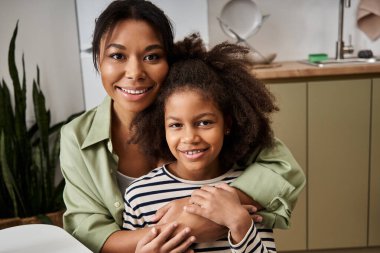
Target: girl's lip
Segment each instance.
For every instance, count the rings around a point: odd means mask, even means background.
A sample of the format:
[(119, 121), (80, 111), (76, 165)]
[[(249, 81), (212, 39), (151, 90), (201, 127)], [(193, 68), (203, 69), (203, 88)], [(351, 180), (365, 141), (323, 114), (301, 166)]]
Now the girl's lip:
[(203, 148), (205, 149), (200, 149), (184, 150), (179, 150), (179, 152), (183, 154), (186, 158), (193, 160), (201, 158), (205, 153), (208, 149), (209, 148)]

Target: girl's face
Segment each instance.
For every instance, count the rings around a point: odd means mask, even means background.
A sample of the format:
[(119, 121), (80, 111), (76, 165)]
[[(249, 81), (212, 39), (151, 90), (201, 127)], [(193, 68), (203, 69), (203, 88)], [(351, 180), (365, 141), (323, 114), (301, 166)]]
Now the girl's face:
[(125, 20), (120, 22), (109, 32), (104, 35), (101, 42), (99, 56), (99, 69), (101, 76), (103, 85), (107, 93), (114, 100), (114, 110), (118, 116), (130, 112), (136, 113), (141, 111), (151, 104), (156, 97), (160, 87), (166, 76), (169, 68), (163, 45), (157, 34), (149, 24), (143, 21), (133, 20)]
[(182, 178), (190, 180), (204, 180), (214, 178), (220, 175), (222, 171), (219, 169), (218, 156), (222, 148), (225, 131), (226, 130), (224, 118), (222, 113), (212, 102), (208, 100), (198, 91), (190, 90), (174, 92), (166, 101), (165, 110), (165, 123), (166, 139), (171, 152), (178, 161), (169, 167), (173, 173)]

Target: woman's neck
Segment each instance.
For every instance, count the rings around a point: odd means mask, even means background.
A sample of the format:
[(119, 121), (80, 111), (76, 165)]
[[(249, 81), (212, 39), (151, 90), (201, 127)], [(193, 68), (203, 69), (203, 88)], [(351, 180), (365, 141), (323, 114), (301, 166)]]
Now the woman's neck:
[(130, 144), (129, 141), (133, 133), (131, 133), (130, 128), (132, 121), (135, 117), (135, 113), (127, 112), (120, 113), (120, 111), (113, 108), (112, 111), (111, 130), (111, 134), (113, 149), (115, 153), (119, 158), (118, 167), (118, 171), (127, 176), (134, 177), (139, 177), (147, 173), (155, 167), (154, 162), (147, 158), (144, 153), (140, 149), (138, 144)]

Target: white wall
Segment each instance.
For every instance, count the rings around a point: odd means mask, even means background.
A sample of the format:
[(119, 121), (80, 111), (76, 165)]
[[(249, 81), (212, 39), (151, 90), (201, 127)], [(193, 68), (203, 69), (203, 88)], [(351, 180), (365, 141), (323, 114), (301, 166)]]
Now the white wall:
[[(87, 110), (95, 105), (104, 97), (104, 92), (99, 80), (92, 66), (91, 55), (85, 55), (81, 53), (82, 61), (87, 62), (83, 67), (83, 72), (90, 72), (84, 76), (84, 89), (82, 83), (80, 55), (79, 50), (90, 47), (94, 19), (111, 0), (0, 0), (0, 75), (10, 84), (7, 66), (7, 52), (10, 38), (17, 20), (19, 20), (19, 31), (16, 47), (16, 57), (21, 68), (21, 53), (25, 53), (28, 88), (28, 102), (31, 103), (31, 84), (36, 72), (36, 65), (40, 65), (41, 73), (41, 85), (52, 113), (52, 121), (56, 122), (64, 119), (72, 113), (82, 110), (86, 101)], [(260, 31), (248, 41), (264, 53), (278, 52), (277, 60), (296, 60), (305, 59), (309, 53), (327, 52), (330, 56), (335, 56), (335, 42), (337, 38), (338, 14), (338, 0), (255, 0), (262, 13), (271, 15)], [(176, 40), (191, 32), (199, 30), (204, 38), (211, 46), (228, 39), (232, 40), (223, 33), (216, 19), (227, 0), (152, 0), (167, 12), (175, 24)], [(351, 9), (345, 9), (345, 30), (344, 39), (347, 43), (348, 34), (352, 33), (355, 50), (371, 48), (376, 55), (380, 57), (380, 40), (372, 42), (356, 27), (355, 19), (357, 6), (360, 0), (351, 0), (352, 4)], [(81, 45), (79, 48), (75, 2), (78, 6)], [(32, 109), (29, 105), (29, 120), (33, 118)]]
[(75, 12), (75, 0), (0, 0), (0, 77), (4, 78), (10, 87), (11, 86), (7, 63), (8, 59), (8, 46), (17, 20), (19, 20), (19, 29), (16, 44), (16, 59), (18, 63), (19, 71), (21, 75), (21, 57), (23, 52), (25, 54), (28, 100), (28, 114), (27, 118), (30, 122), (34, 117), (33, 109), (31, 103), (32, 82), (36, 75), (36, 65), (38, 64), (40, 68), (41, 85), (47, 101), (47, 106), (51, 109), (52, 123), (63, 120), (73, 113), (84, 109), (80, 62), (76, 19)]
[[(250, 38), (248, 42), (264, 54), (275, 53), (279, 54), (275, 60), (297, 60), (306, 59), (309, 53), (326, 53), (331, 57), (335, 57), (335, 42), (337, 41), (338, 31), (339, 0), (254, 0), (262, 14), (270, 14), (270, 16), (261, 28), (259, 32)], [(375, 55), (380, 56), (380, 39), (374, 42), (370, 41), (364, 33), (356, 27), (356, 13), (359, 0), (351, 0), (351, 8), (345, 8), (344, 34), (343, 39), (348, 44), (348, 35), (352, 34), (352, 43), (354, 47), (356, 56), (358, 50), (367, 49), (371, 49)], [(209, 6), (209, 30), (210, 46), (226, 40), (235, 41), (223, 33), (216, 18), (228, 0), (208, 0)]]

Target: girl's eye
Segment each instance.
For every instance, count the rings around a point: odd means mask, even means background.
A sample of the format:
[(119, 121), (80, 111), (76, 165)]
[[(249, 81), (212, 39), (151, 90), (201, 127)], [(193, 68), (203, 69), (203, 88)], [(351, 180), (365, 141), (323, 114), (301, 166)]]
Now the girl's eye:
[(169, 123), (169, 128), (178, 128), (182, 127), (182, 124), (178, 123), (171, 123), (170, 125)]
[(145, 55), (144, 60), (149, 61), (156, 61), (161, 58), (160, 57), (158, 54), (151, 54), (146, 56)]
[(213, 122), (209, 120), (202, 120), (204, 121), (200, 121), (196, 124), (199, 126), (211, 126), (209, 125), (213, 124)]
[(119, 53), (113, 53), (115, 54), (111, 54), (110, 57), (116, 60), (121, 60), (125, 58), (123, 54)]

